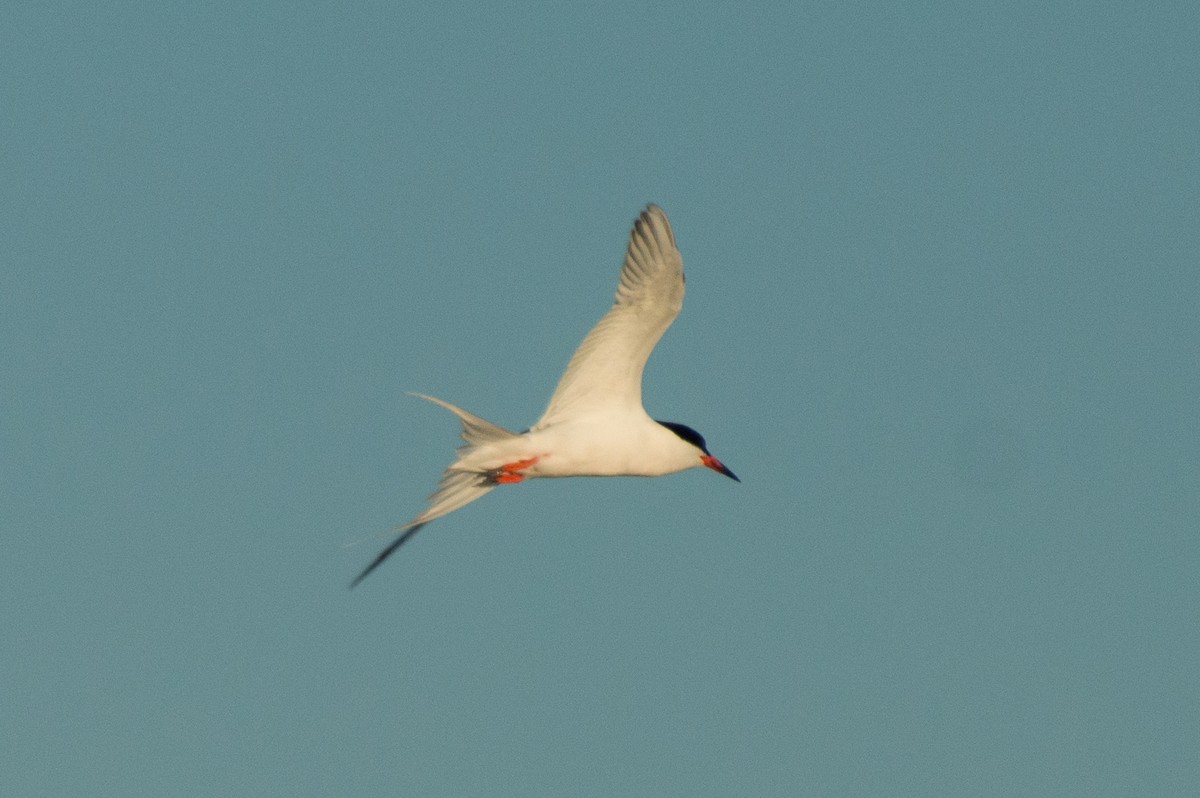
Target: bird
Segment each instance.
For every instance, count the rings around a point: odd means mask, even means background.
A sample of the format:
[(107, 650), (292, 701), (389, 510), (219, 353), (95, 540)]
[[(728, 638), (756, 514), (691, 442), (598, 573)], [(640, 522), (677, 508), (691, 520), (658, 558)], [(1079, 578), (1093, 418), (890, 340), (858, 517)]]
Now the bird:
[(589, 476), (658, 476), (703, 466), (740, 483), (734, 473), (709, 452), (704, 436), (684, 424), (651, 419), (642, 404), (642, 374), (650, 353), (680, 311), (686, 288), (682, 260), (666, 212), (652, 203), (641, 212), (632, 227), (612, 306), (587, 334), (570, 359), (539, 421), (520, 434), (492, 423), (442, 399), (418, 393), (411, 394), (441, 406), (459, 418), (463, 442), (454, 461), (445, 470), (424, 511), (396, 530), (399, 534), (352, 580), (353, 589), (428, 523), (478, 499), (498, 486), (514, 484), (533, 478)]

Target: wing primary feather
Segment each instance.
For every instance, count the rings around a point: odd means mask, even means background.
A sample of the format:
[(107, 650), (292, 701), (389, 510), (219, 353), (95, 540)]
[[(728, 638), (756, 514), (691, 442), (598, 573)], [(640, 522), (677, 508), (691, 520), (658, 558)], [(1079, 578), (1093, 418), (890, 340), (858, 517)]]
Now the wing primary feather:
[(646, 361), (655, 345), (681, 308), (684, 294), (682, 259), (665, 213), (657, 205), (648, 205), (632, 225), (612, 307), (584, 338), (572, 356), (541, 418), (532, 427), (537, 430), (568, 418), (594, 413), (641, 411), (641, 378)]
[(378, 555), (350, 584), (351, 590), (355, 587), (397, 550), (401, 546), (423, 528), (424, 523), (419, 523), (406, 530), (384, 549)]

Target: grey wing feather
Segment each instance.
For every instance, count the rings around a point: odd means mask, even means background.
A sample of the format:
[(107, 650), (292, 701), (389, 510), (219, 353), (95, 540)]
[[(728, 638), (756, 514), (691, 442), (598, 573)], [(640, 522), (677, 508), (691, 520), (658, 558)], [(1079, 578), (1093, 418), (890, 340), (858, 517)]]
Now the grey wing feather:
[(681, 309), (684, 295), (684, 277), (681, 258), (668, 220), (661, 208), (650, 204), (640, 215), (632, 229), (613, 305), (587, 335), (573, 355), (542, 417), (532, 429), (539, 429), (567, 417), (615, 407), (641, 409), (641, 378), (649, 354)]

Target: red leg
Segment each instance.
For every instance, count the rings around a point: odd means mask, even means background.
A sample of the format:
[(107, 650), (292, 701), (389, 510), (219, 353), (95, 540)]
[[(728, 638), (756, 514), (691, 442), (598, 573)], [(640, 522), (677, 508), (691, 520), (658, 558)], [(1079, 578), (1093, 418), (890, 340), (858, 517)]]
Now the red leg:
[(538, 459), (536, 456), (531, 458), (515, 461), (511, 463), (504, 464), (488, 472), (489, 477), (494, 483), (501, 484), (510, 484), (519, 482), (524, 480), (525, 476), (519, 472), (533, 465)]

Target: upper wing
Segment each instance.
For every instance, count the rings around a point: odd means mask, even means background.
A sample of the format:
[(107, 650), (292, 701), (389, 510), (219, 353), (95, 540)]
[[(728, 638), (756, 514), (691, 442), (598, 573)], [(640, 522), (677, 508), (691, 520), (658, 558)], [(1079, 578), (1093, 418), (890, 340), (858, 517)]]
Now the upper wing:
[(684, 278), (681, 259), (666, 214), (656, 205), (648, 205), (633, 226), (613, 306), (586, 336), (573, 355), (543, 415), (532, 429), (539, 429), (566, 418), (583, 415), (594, 409), (607, 409), (615, 406), (641, 409), (641, 382), (644, 366), (653, 348), (679, 312), (684, 297)]

